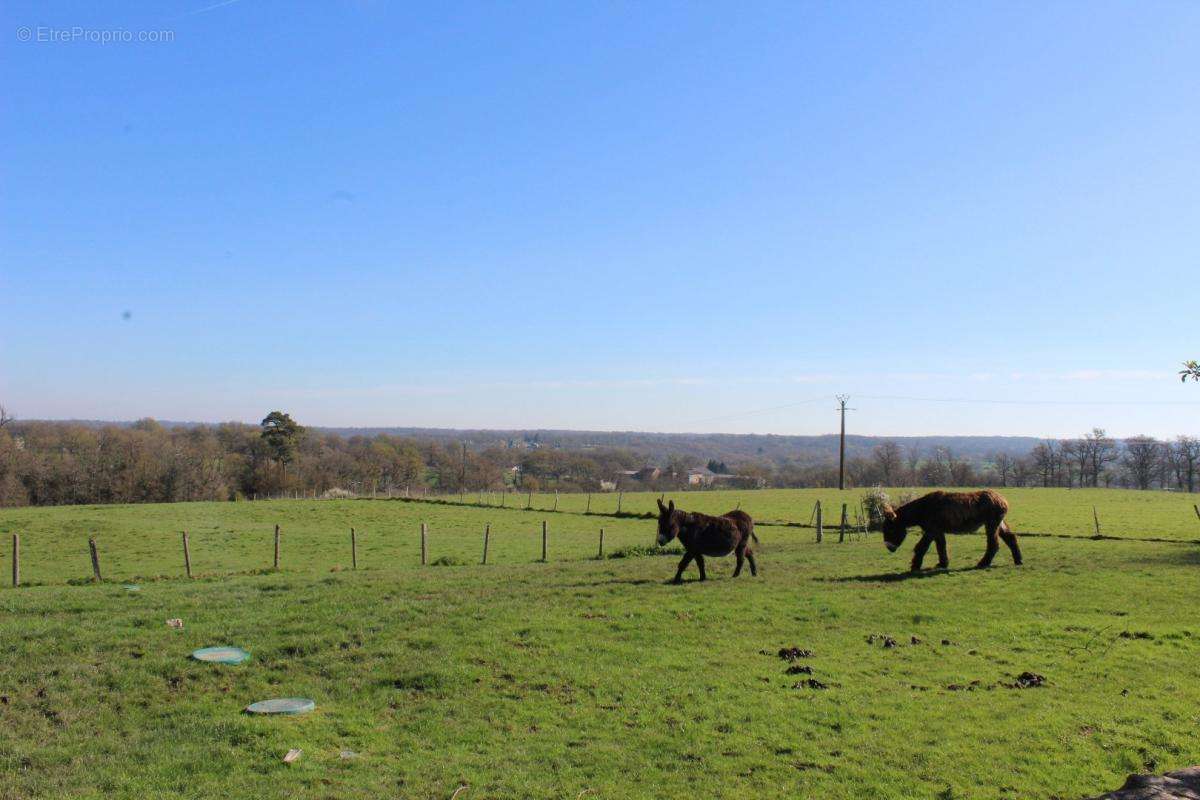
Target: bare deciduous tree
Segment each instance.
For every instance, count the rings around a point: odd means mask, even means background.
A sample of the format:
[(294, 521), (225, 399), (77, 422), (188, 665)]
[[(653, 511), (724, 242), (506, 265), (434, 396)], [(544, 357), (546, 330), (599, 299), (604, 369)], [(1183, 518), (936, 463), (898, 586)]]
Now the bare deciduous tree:
[(996, 472), (1000, 480), (1001, 487), (1007, 487), (1014, 468), (1014, 459), (1005, 452), (997, 452), (992, 459), (995, 466)]
[(1196, 488), (1196, 479), (1197, 469), (1200, 464), (1200, 440), (1189, 436), (1179, 436), (1173, 447), (1183, 480), (1183, 484), (1189, 493), (1194, 492)]
[(918, 478), (918, 470), (921, 458), (920, 446), (914, 443), (907, 449), (906, 458), (907, 482), (916, 485)]
[(1091, 433), (1085, 435), (1083, 442), (1088, 452), (1091, 483), (1093, 487), (1099, 486), (1099, 478), (1106, 464), (1116, 461), (1119, 455), (1117, 443), (1107, 435), (1105, 430), (1101, 428), (1094, 428)]
[(1152, 437), (1142, 436), (1136, 436), (1125, 441), (1125, 453), (1122, 464), (1134, 485), (1143, 490), (1150, 488), (1159, 466), (1159, 462), (1162, 455), (1162, 443)]
[(1053, 440), (1048, 440), (1035, 446), (1030, 455), (1036, 471), (1041, 479), (1043, 487), (1049, 487), (1054, 484), (1058, 469), (1060, 458), (1059, 444)]
[(876, 447), (872, 453), (879, 470), (882, 483), (887, 486), (898, 485), (902, 466), (902, 454), (900, 446), (892, 440), (887, 440)]

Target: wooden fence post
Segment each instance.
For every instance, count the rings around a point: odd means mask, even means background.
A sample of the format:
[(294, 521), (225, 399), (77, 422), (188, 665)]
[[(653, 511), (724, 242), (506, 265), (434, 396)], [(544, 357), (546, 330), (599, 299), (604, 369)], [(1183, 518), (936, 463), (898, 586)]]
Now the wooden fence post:
[(94, 580), (98, 582), (102, 581), (97, 545), (94, 537), (89, 537), (88, 541), (94, 576)]
[(531, 509), (532, 505), (532, 490), (529, 490), (527, 499), (527, 503), (526, 508), (527, 510)]
[[(587, 495), (586, 513), (590, 514), (591, 499), (591, 495), (590, 491)], [(1200, 516), (1200, 510), (1198, 510), (1198, 516)]]
[(192, 574), (190, 554), (189, 537), (188, 533), (185, 530), (182, 534), (182, 542), (185, 567), (185, 573), (187, 578), (192, 578)]
[(427, 524), (422, 521), (420, 530), (421, 532), (421, 538), (420, 542), (421, 548), (421, 564), (424, 566), (427, 562)]
[(558, 509), (559, 497), (559, 492), (557, 488), (555, 491), (554, 505), (553, 509), (556, 513)]
[(1198, 519), (1200, 519), (1200, 504), (1194, 504), (1193, 508), (1195, 512)]
[(844, 542), (845, 535), (848, 522), (848, 505), (844, 501), (842, 505), (841, 515), (839, 537), (839, 543)]
[(617, 511), (615, 512), (619, 515), (621, 513), (623, 497), (623, 491), (619, 491), (618, 496)]
[(500, 505), (502, 508), (505, 507), (506, 498), (507, 494), (507, 488), (505, 487), (501, 492), (501, 500)]
[(487, 561), (490, 538), (490, 523), (485, 526), (483, 549), (482, 564), (486, 565)]
[(280, 526), (276, 523), (274, 530), (274, 550), (273, 569), (278, 570), (280, 566)]
[(542, 561), (546, 563), (548, 554), (548, 525), (547, 521), (543, 520), (542, 523)]
[(19, 586), (20, 580), (20, 539), (19, 534), (15, 533), (12, 536), (12, 584), (14, 588)]
[(816, 520), (816, 542), (820, 544), (823, 540), (823, 526), (821, 502), (818, 499), (815, 510)]
[(1098, 518), (1098, 513), (1095, 505), (1093, 505), (1093, 511), (1095, 531), (1095, 535), (1098, 537), (1102, 535), (1101, 531), (1101, 527)]
[(357, 548), (356, 531), (352, 526), (350, 530), (352, 565), (352, 569), (357, 571)]
[(603, 559), (604, 555), (604, 529), (600, 527), (599, 538), (599, 542), (598, 559)]

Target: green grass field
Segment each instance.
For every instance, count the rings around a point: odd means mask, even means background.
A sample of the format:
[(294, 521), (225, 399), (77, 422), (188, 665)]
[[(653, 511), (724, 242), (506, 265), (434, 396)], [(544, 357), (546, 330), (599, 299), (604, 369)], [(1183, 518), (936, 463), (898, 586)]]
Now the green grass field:
[[(1200, 762), (1200, 550), (1193, 541), (1200, 526), (1186, 497), (1150, 493), (1009, 490), (1015, 528), (1088, 537), (1094, 501), (1107, 535), (1180, 540), (1161, 542), (1030, 537), (1023, 542), (1026, 565), (1016, 569), (1002, 550), (990, 571), (967, 570), (983, 550), (982, 534), (951, 538), (951, 571), (905, 575), (911, 543), (889, 556), (877, 536), (815, 545), (811, 530), (763, 525), (760, 577), (732, 580), (730, 559), (711, 564), (709, 582), (668, 586), (675, 558), (594, 559), (599, 527), (606, 528), (606, 550), (649, 543), (655, 530), (650, 520), (395, 501), (296, 501), (0, 510), (0, 532), (22, 534), (24, 587), (0, 590), (0, 797), (448, 798), (463, 784), (459, 799), (524, 797), (1080, 797), (1120, 785), (1126, 772), (1172, 769)], [(817, 495), (828, 508), (839, 502), (836, 492), (740, 492), (679, 495), (690, 508), (721, 510), (738, 502), (758, 518), (806, 522)], [(255, 699), (300, 695), (316, 699), (317, 711), (299, 718), (255, 718), (240, 712)], [(222, 667), (191, 662), (192, 648), (233, 643), (254, 653), (246, 665)], [(461, 559), (463, 566), (419, 566), (419, 522), (429, 523), (429, 557)], [(106, 582), (91, 585), (86, 536), (98, 540)], [(196, 581), (183, 579), (179, 530), (190, 532)], [(271, 572), (272, 525), (282, 525), (283, 569)], [(491, 563), (478, 566), (484, 523), (492, 523)], [(625, 495), (624, 511), (649, 510), (653, 495)], [(359, 570), (350, 572), (349, 527), (359, 530)], [(550, 564), (541, 564), (540, 520), (550, 523)], [(1011, 688), (1026, 670), (1046, 677), (1044, 687)], [(790, 645), (813, 651), (791, 665), (776, 654)], [(563, 495), (559, 510), (582, 511), (586, 498)], [(872, 633), (892, 636), (898, 647), (867, 642)], [(298, 763), (281, 763), (290, 747), (304, 750)], [(7, 579), (10, 556), (6, 534), (1, 574)], [(789, 666), (810, 666), (812, 674), (786, 674)], [(164, 625), (171, 616), (185, 620), (183, 631)]]

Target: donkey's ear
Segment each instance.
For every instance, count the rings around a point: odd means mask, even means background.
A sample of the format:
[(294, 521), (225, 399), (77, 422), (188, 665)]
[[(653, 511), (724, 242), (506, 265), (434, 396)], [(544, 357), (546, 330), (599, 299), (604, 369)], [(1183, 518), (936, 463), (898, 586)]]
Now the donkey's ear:
[(661, 497), (657, 498), (657, 502), (660, 513), (666, 513), (667, 511), (666, 507), (663, 504)]
[(669, 511), (673, 512), (675, 509), (675, 505), (672, 499), (669, 502)]

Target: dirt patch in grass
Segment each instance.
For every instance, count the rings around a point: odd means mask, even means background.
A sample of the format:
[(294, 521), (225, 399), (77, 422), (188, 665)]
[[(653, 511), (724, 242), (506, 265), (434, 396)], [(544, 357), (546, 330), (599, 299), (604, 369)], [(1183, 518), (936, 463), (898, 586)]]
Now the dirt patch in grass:
[(800, 648), (796, 646), (781, 648), (778, 652), (778, 657), (788, 662), (792, 662), (802, 658), (809, 658), (813, 656), (813, 652), (811, 650)]

